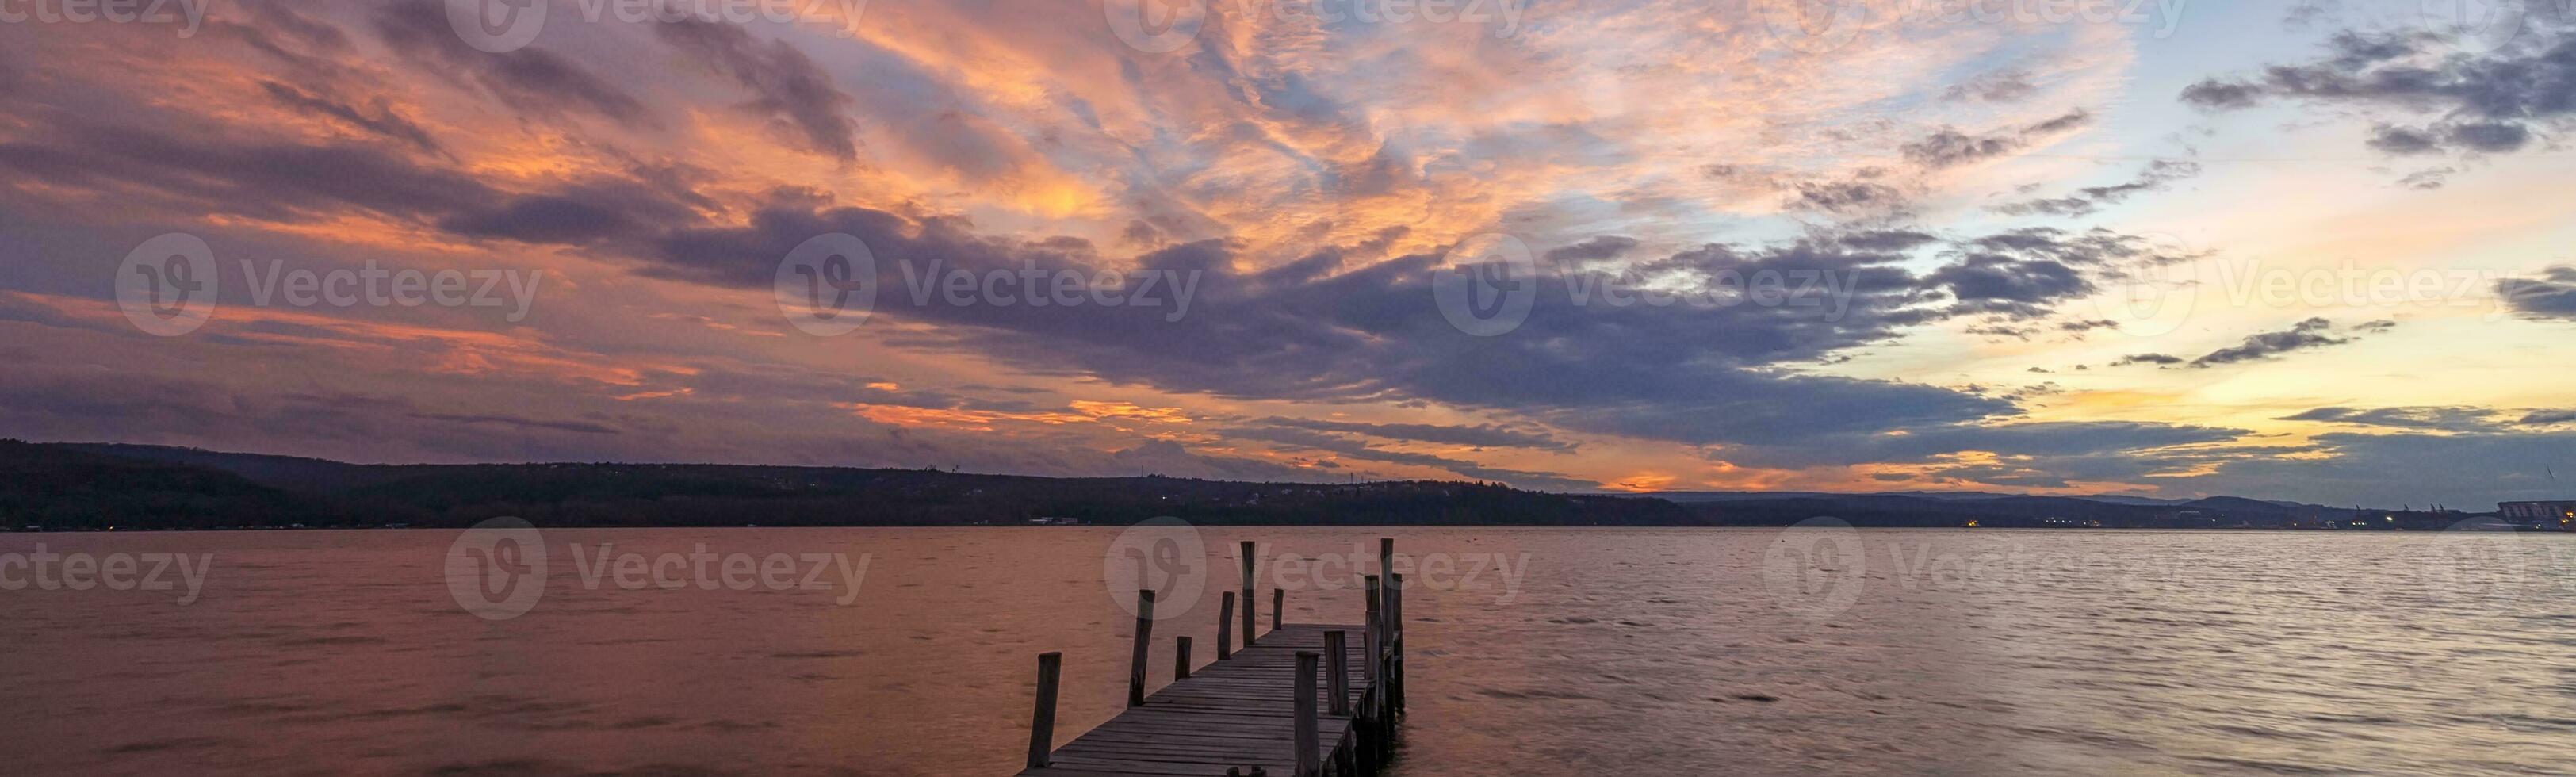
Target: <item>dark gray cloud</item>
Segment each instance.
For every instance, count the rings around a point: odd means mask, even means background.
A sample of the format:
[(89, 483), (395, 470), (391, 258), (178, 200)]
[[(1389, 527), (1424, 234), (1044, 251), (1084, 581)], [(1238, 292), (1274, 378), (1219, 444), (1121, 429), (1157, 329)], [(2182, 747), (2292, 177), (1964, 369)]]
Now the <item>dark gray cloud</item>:
[(1995, 206), (1995, 211), (2009, 215), (2043, 215), (2065, 217), (2078, 217), (2092, 214), (2104, 207), (2122, 202), (2136, 195), (2165, 189), (2172, 183), (2198, 176), (2203, 170), (2199, 163), (2186, 160), (2160, 159), (2152, 162), (2130, 181), (2114, 185), (2083, 188), (2066, 197), (2036, 199)]
[[(1825, 434), (1819, 444), (1770, 446), (1762, 445), (1725, 446), (1709, 452), (1709, 457), (1742, 466), (1797, 468), (1875, 463), (1920, 464), (1967, 452), (1987, 452), (2023, 458), (2142, 457), (2155, 452), (2232, 442), (2252, 433), (2242, 429), (2134, 422), (2027, 422), (1998, 424), (1958, 424), (1910, 428), (1900, 434), (1851, 432)], [(2119, 468), (2120, 475), (2134, 478), (2140, 473), (2134, 464)], [(2079, 473), (2099, 479), (2113, 479), (2110, 472)]]
[(1946, 292), (1955, 302), (1948, 314), (1994, 316), (1998, 322), (2038, 320), (2055, 314), (2055, 305), (2092, 294), (2097, 290), (2093, 277), (2119, 277), (2132, 268), (2185, 261), (2199, 255), (2139, 237), (2097, 228), (2076, 233), (2043, 226), (1991, 234), (1945, 247), (1952, 264), (1935, 269), (1926, 279), (1928, 286)]
[(756, 115), (775, 117), (793, 127), (810, 149), (846, 160), (856, 158), (856, 127), (848, 115), (856, 101), (833, 86), (831, 76), (806, 55), (783, 41), (758, 42), (739, 26), (693, 19), (675, 23), (654, 25), (658, 36), (665, 42), (710, 61), (758, 96), (744, 107)]
[(2399, 180), (2398, 184), (2403, 187), (2420, 191), (2428, 191), (2441, 189), (2447, 184), (2449, 176), (2458, 172), (2456, 168), (2444, 166), (2411, 172)]
[(440, 146), (423, 127), (403, 115), (386, 100), (379, 98), (367, 109), (273, 81), (260, 81), (261, 87), (280, 103), (306, 113), (331, 118), (346, 126), (379, 136), (404, 142), (431, 153), (445, 153)]
[(475, 50), (456, 34), (439, 0), (397, 0), (383, 7), (375, 18), (378, 36), (397, 53), (434, 70), (464, 74), (499, 100), (525, 115), (550, 117), (559, 115), (569, 108), (581, 110), (630, 126), (655, 126), (659, 123), (640, 100), (564, 57), (534, 47), (498, 54)]
[(1793, 205), (1806, 209), (1845, 215), (1902, 212), (1910, 198), (1905, 192), (1891, 185), (1863, 179), (1801, 182), (1791, 187)]
[(2090, 123), (2093, 116), (2087, 111), (2078, 110), (2049, 120), (2023, 127), (1976, 135), (1945, 127), (1922, 139), (1905, 144), (1900, 150), (1909, 160), (1926, 169), (1937, 170), (1984, 161), (2008, 155), (2027, 147), (2039, 139), (2077, 129)]
[(2043, 316), (2053, 312), (2044, 305), (2065, 299), (2091, 295), (2096, 288), (2076, 269), (2052, 260), (2016, 260), (1995, 254), (1979, 254), (1934, 271), (1928, 279), (1942, 285), (1964, 305), (1972, 306), (1981, 312), (1992, 311), (2016, 315)]
[(414, 413), (411, 417), (422, 420), (456, 424), (497, 425), (519, 431), (540, 430), (562, 431), (583, 434), (615, 435), (622, 433), (614, 428), (595, 423), (572, 421), (549, 421), (490, 414)]
[(1272, 417), (1260, 420), (1261, 424), (1327, 432), (1362, 435), (1392, 440), (1472, 446), (1482, 448), (1514, 448), (1566, 453), (1574, 452), (1579, 446), (1575, 443), (1557, 438), (1542, 431), (1520, 430), (1493, 423), (1471, 426), (1398, 423), (1367, 423)]
[(1622, 236), (1600, 236), (1579, 243), (1550, 250), (1545, 255), (1548, 260), (1555, 262), (1599, 262), (1617, 258), (1636, 248), (1640, 244), (1635, 239)]
[[(2310, 318), (2294, 325), (2288, 330), (2250, 335), (2239, 345), (2214, 351), (2191, 361), (2190, 367), (2203, 368), (2270, 359), (2285, 353), (2351, 343), (2354, 338), (2334, 336), (2332, 322), (2323, 318)], [(2381, 322), (2373, 322), (2361, 328), (2370, 331), (2384, 330), (2387, 326), (2376, 326)]]
[(52, 186), (123, 192), (146, 202), (156, 200), (177, 210), (227, 213), (275, 221), (299, 221), (321, 213), (357, 208), (406, 219), (472, 212), (503, 196), (468, 175), (420, 166), (383, 148), (355, 145), (295, 145), (253, 140), (233, 140), (202, 133), (184, 137), (90, 121), (57, 113), (44, 115), (56, 122), (0, 144), (0, 163)]
[(2151, 365), (2172, 365), (2184, 363), (2184, 359), (2173, 355), (2158, 353), (2147, 353), (2127, 356), (2113, 362), (2109, 366), (2116, 367), (2142, 364)]
[(2576, 408), (2565, 410), (2543, 410), (2533, 411), (2519, 419), (2517, 423), (2524, 425), (2550, 425), (2572, 423), (2576, 423)]
[(2212, 111), (2246, 109), (2277, 100), (2297, 100), (2321, 105), (2356, 108), (2415, 117), (2412, 125), (2383, 121), (2374, 128), (2367, 145), (2386, 154), (2407, 155), (2459, 151), (2500, 154), (2529, 148), (2538, 130), (2563, 126), (2576, 116), (2576, 37), (2568, 34), (2576, 25), (2563, 2), (2516, 3), (2523, 15), (2521, 35), (2494, 50), (2476, 54), (2454, 54), (2439, 33), (2420, 31), (2374, 32), (2346, 30), (2333, 35), (2315, 58), (2303, 63), (2270, 66), (2257, 74), (2228, 79), (2212, 78), (2189, 86), (2179, 96), (2184, 103)]
[(1318, 451), (1353, 460), (1439, 469), (1473, 479), (1499, 481), (1534, 489), (1556, 491), (1584, 491), (1600, 488), (1600, 483), (1551, 472), (1537, 472), (1489, 467), (1475, 462), (1436, 455), (1379, 448), (1354, 439), (1300, 428), (1274, 426), (1223, 430), (1222, 434), (1230, 438), (1265, 442), (1289, 451)]
[(2475, 431), (2495, 428), (2496, 410), (2485, 408), (2454, 406), (2427, 406), (2360, 409), (2340, 406), (2318, 408), (2278, 419), (2292, 421), (2310, 421), (2359, 426), (2458, 431)]
[(2382, 124), (2374, 128), (2371, 138), (2367, 141), (2367, 145), (2384, 153), (2396, 155), (2408, 155), (2436, 153), (2442, 150), (2442, 139), (2431, 133), (2420, 129)]
[(2524, 318), (2576, 320), (2576, 266), (2548, 267), (2538, 279), (2508, 279), (2497, 282), (2496, 292), (2509, 308)]
[(2038, 93), (2038, 87), (2032, 83), (2032, 75), (2027, 69), (2016, 67), (1988, 72), (1952, 86), (1944, 92), (1944, 98), (1951, 101), (1997, 103), (2013, 103), (2025, 100)]
[(311, 221), (354, 209), (442, 229), (465, 237), (576, 245), (611, 239), (633, 242), (670, 227), (697, 222), (706, 200), (686, 191), (671, 169), (637, 169), (631, 177), (606, 177), (561, 183), (552, 189), (532, 192), (498, 191), (479, 179), (417, 158), (411, 148), (374, 144), (294, 144), (208, 132), (175, 135), (49, 111), (17, 138), (0, 143), (0, 168), (13, 169), (49, 187), (113, 191), (135, 204), (154, 205), (175, 213), (221, 213), (279, 222)]
[(2567, 473), (2576, 471), (2576, 432), (2535, 433), (2333, 433), (2313, 437), (2314, 448), (2295, 451), (2299, 456), (2244, 456), (2223, 462), (2214, 474), (2195, 479), (2192, 488), (2210, 493), (2261, 494), (2331, 505), (2422, 505), (2432, 501), (2479, 510), (2496, 500), (2564, 498)]
[(1897, 252), (1913, 250), (1939, 241), (1937, 236), (1921, 231), (1903, 229), (1850, 231), (1834, 237), (1839, 245), (1852, 250), (1867, 252)]

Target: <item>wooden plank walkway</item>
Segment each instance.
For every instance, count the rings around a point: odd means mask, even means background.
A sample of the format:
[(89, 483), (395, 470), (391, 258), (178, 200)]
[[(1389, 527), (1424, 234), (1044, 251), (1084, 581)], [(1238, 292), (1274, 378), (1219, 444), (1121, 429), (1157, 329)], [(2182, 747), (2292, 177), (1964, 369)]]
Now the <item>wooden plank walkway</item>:
[[(1227, 659), (1207, 666), (1149, 696), (1144, 706), (1131, 709), (1053, 752), (1050, 766), (1025, 770), (1022, 777), (1105, 777), (1109, 775), (1151, 775), (1222, 777), (1230, 767), (1248, 774), (1255, 765), (1277, 777), (1295, 775), (1293, 687), (1297, 651), (1322, 653), (1327, 630), (1344, 630), (1346, 659), (1351, 670), (1351, 710), (1358, 710), (1366, 689), (1361, 680), (1367, 658), (1360, 625), (1285, 624)], [(1329, 677), (1319, 671), (1309, 692), (1328, 706), (1318, 714), (1319, 763), (1332, 763), (1339, 752), (1351, 747), (1352, 716), (1329, 713)]]
[[(1175, 681), (1149, 696), (1145, 692), (1155, 593), (1140, 590), (1127, 711), (1060, 748), (1051, 748), (1062, 655), (1041, 654), (1026, 777), (1357, 777), (1373, 774), (1391, 759), (1404, 704), (1403, 575), (1365, 576), (1366, 618), (1360, 625), (1282, 624), (1285, 591), (1272, 589), (1271, 631), (1255, 639), (1255, 543), (1242, 542), (1241, 629), (1247, 643), (1238, 651), (1229, 648), (1237, 595), (1226, 591), (1221, 599), (1216, 662), (1202, 668), (1190, 666), (1190, 636), (1177, 637)], [(1393, 569), (1393, 540), (1380, 540), (1380, 570)]]

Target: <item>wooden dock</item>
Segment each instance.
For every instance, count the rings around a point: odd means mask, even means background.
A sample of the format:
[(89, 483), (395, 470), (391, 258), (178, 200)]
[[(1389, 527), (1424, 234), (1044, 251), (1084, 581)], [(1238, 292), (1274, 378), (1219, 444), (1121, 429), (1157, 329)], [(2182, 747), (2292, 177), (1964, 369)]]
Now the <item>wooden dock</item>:
[[(1061, 662), (1058, 652), (1041, 655), (1026, 777), (1219, 777), (1256, 774), (1271, 777), (1350, 777), (1372, 774), (1392, 758), (1397, 727), (1402, 715), (1402, 575), (1389, 575), (1383, 588), (1377, 575), (1365, 577), (1368, 607), (1360, 624), (1282, 624), (1285, 591), (1273, 588), (1271, 629), (1237, 650), (1229, 645), (1237, 594), (1226, 591), (1221, 601), (1216, 662), (1200, 668), (1190, 664), (1191, 637), (1178, 637), (1175, 681), (1149, 696), (1143, 691), (1155, 593), (1140, 591), (1128, 710), (1060, 748), (1050, 749)], [(1247, 636), (1255, 630), (1253, 542), (1243, 542), (1242, 630)], [(1380, 570), (1392, 569), (1392, 539), (1380, 541)]]

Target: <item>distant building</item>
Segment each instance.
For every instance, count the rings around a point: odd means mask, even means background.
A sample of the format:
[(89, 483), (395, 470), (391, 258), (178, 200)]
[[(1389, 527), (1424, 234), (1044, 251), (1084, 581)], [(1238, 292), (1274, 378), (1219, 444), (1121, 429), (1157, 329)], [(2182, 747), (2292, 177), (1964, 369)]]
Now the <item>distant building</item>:
[(2563, 528), (2576, 524), (2576, 500), (2556, 500), (2552, 501), (2525, 501), (2499, 503), (2500, 515), (2507, 520), (2544, 524), (2557, 524)]

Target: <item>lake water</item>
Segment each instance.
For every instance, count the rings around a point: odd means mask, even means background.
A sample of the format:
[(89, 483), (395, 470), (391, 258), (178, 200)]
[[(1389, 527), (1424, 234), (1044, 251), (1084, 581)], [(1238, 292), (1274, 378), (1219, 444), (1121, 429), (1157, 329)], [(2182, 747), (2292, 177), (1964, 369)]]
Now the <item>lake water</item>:
[[(1361, 605), (1346, 562), (1374, 558), (1374, 538), (1393, 535), (1409, 561), (1410, 714), (1398, 776), (1992, 773), (2159, 774), (2576, 774), (2576, 537), (2401, 534), (1752, 530), (1222, 529), (1144, 537), (1111, 529), (771, 529), (546, 531), (546, 588), (515, 618), (469, 614), (447, 577), (456, 531), (0, 535), (0, 582), (29, 579), (9, 554), (133, 556), (132, 583), (166, 552), (210, 559), (194, 602), (174, 569), (167, 590), (0, 590), (0, 771), (19, 774), (647, 774), (1007, 775), (1024, 752), (1036, 653), (1064, 651), (1063, 739), (1112, 716), (1123, 702), (1134, 566), (1169, 589), (1156, 632), (1155, 683), (1169, 680), (1171, 635), (1195, 634), (1202, 662), (1212, 655), (1217, 589), (1231, 586), (1234, 539), (1259, 539), (1294, 621), (1357, 622)], [(703, 547), (715, 556), (706, 577), (653, 564)], [(724, 574), (729, 553), (778, 569), (773, 581)], [(841, 583), (864, 560), (858, 591)]]

